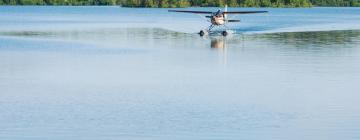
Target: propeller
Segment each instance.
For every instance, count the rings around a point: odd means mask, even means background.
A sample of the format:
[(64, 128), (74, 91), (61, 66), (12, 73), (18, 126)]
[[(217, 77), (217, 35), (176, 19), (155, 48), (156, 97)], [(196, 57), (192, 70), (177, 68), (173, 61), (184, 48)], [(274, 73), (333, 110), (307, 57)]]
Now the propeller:
[(221, 10), (218, 10), (217, 12), (212, 15), (216, 15), (214, 16), (221, 14)]

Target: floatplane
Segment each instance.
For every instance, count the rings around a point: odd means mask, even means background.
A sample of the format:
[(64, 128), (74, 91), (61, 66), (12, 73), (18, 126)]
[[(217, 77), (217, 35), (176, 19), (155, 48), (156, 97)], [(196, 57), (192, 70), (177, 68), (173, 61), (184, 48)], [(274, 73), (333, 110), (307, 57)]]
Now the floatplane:
[(232, 19), (228, 19), (228, 15), (231, 14), (249, 14), (262, 13), (266, 13), (269, 11), (227, 11), (227, 7), (226, 5), (223, 12), (220, 8), (219, 10), (215, 12), (207, 11), (197, 11), (179, 10), (167, 10), (170, 12), (180, 12), (184, 13), (203, 14), (210, 14), (206, 16), (205, 16), (211, 24), (208, 28), (201, 30), (200, 29), (199, 35), (202, 36), (207, 35), (211, 33), (213, 28), (218, 26), (222, 26), (226, 29), (220, 32), (223, 36), (227, 36), (230, 32), (231, 31), (226, 25), (227, 23), (240, 22), (240, 20)]

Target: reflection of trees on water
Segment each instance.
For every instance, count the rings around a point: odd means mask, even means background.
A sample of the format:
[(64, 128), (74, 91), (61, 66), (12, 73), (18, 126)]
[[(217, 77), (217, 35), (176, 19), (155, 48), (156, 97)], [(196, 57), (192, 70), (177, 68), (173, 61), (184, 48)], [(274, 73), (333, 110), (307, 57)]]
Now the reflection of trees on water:
[(262, 48), (270, 46), (274, 49), (283, 49), (288, 51), (303, 50), (315, 51), (322, 50), (318, 52), (330, 51), (333, 50), (333, 51), (344, 48), (354, 48), (360, 45), (360, 31), (352, 31), (333, 31), (311, 32), (293, 32), (283, 33), (261, 34), (249, 34), (235, 35), (231, 37), (210, 37), (209, 41), (211, 48), (219, 50), (220, 52), (229, 51), (233, 51), (237, 49), (241, 48), (241, 50), (250, 50), (247, 48)]
[(323, 31), (319, 32), (296, 32), (278, 33), (261, 35), (260, 37), (266, 39), (266, 40), (276, 44), (280, 44), (298, 46), (306, 46), (310, 45), (315, 46), (324, 46), (334, 45), (339, 46), (339, 44), (346, 44), (359, 43), (360, 31)]
[(0, 35), (5, 36), (17, 36), (22, 37), (45, 38), (50, 38), (73, 39), (89, 39), (100, 38), (99, 40), (106, 38), (111, 38), (118, 37), (127, 38), (140, 39), (138, 38), (150, 39), (154, 38), (155, 39), (180, 38), (184, 37), (185, 33), (174, 32), (167, 30), (156, 28), (95, 28), (93, 29), (75, 29), (53, 30), (28, 30), (20, 31), (22, 30), (6, 31), (0, 31)]

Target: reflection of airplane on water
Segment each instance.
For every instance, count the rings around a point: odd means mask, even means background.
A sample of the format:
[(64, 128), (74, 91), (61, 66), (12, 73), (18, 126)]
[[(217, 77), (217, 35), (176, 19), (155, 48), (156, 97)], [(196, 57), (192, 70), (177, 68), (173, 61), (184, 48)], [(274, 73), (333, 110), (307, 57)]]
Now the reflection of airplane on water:
[(212, 38), (211, 41), (211, 48), (220, 49), (224, 49), (226, 47), (225, 40), (224, 38)]
[(208, 28), (199, 32), (200, 36), (203, 36), (208, 34), (212, 32), (211, 30), (216, 26), (221, 26), (225, 27), (225, 30), (221, 32), (223, 36), (227, 36), (229, 33), (229, 28), (225, 25), (226, 23), (235, 22), (240, 22), (240, 20), (234, 20), (228, 19), (228, 14), (248, 14), (261, 13), (265, 13), (269, 11), (227, 11), (227, 7), (226, 5), (224, 11), (218, 10), (217, 12), (205, 11), (196, 11), (178, 10), (169, 10), (169, 12), (181, 12), (185, 13), (204, 14), (210, 14), (209, 16), (205, 16), (205, 17), (210, 19), (209, 21), (211, 24)]
[(228, 39), (227, 37), (217, 36), (212, 36), (210, 37), (211, 43), (210, 41), (210, 46), (212, 50), (216, 50), (218, 53), (218, 59), (221, 64), (225, 64), (226, 66), (227, 62), (227, 39)]
[(228, 45), (235, 47), (233, 46), (238, 47), (243, 46), (245, 42), (244, 37), (236, 36), (237, 37), (231, 36), (227, 37), (219, 36), (209, 36), (210, 42), (210, 47), (214, 49), (225, 49), (230, 46)]

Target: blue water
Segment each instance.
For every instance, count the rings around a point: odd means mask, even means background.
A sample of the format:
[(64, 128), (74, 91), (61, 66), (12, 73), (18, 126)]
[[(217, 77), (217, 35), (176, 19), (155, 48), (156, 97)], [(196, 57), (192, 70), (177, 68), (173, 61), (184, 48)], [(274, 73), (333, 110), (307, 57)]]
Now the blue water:
[[(73, 30), (101, 28), (147, 27), (154, 27), (166, 29), (178, 32), (194, 33), (199, 31), (199, 29), (207, 27), (209, 24), (203, 19), (204, 15), (199, 16), (197, 15), (182, 13), (168, 13), (166, 9), (129, 8), (109, 7), (46, 7), (33, 7), (29, 6), (19, 7), (9, 7), (0, 7), (0, 26), (0, 30), (62, 30)], [(360, 29), (360, 21), (359, 8), (229, 8), (229, 10), (266, 10), (270, 13), (262, 14), (257, 14), (234, 16), (229, 17), (233, 19), (241, 19), (242, 24), (230, 24), (229, 26), (241, 32), (252, 33), (256, 32), (267, 33), (277, 32), (312, 31), (316, 31)], [(217, 10), (220, 8), (188, 8), (184, 10), (203, 10), (208, 11)]]
[[(35, 139), (63, 140), (68, 139), (84, 140), (113, 139), (154, 139), (158, 140), (173, 139), (197, 139), (298, 140), (317, 140), (360, 139), (360, 106), (358, 102), (360, 77), (360, 8), (306, 8), (292, 9), (232, 8), (229, 10), (270, 10), (268, 14), (247, 15), (236, 17), (241, 19), (243, 23), (230, 25), (236, 33), (227, 37), (217, 36), (199, 37), (195, 32), (209, 25), (200, 17), (192, 14), (168, 13), (166, 9), (144, 9), (112, 7), (34, 7), (30, 6), (18, 7), (0, 7), (0, 139), (12, 140)], [(215, 10), (219, 8), (188, 8), (192, 10)]]

